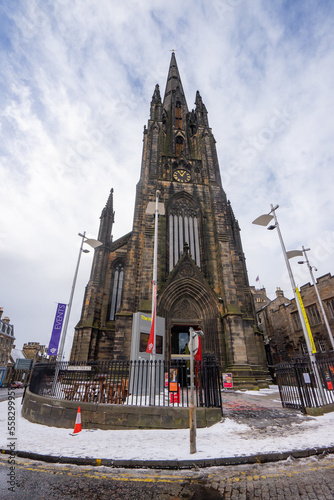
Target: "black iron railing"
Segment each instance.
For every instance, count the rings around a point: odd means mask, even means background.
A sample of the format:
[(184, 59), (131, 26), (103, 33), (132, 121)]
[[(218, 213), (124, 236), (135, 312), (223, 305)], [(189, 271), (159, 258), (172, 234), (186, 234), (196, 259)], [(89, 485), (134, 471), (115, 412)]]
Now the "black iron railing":
[(334, 355), (330, 356), (319, 358), (314, 362), (307, 358), (300, 358), (275, 365), (275, 370), (281, 399), (283, 407), (297, 408), (304, 412), (307, 407), (312, 408), (323, 407), (334, 403)]
[[(188, 407), (190, 403), (190, 379), (189, 360), (172, 360), (172, 362), (140, 360), (138, 361), (122, 361), (79, 363), (62, 362), (58, 363), (39, 363), (35, 365), (30, 382), (30, 389), (32, 393), (63, 400), (108, 404), (120, 404), (136, 406), (161, 406)], [(213, 359), (195, 363), (194, 373), (195, 377), (194, 387), (195, 403), (198, 407), (222, 407), (220, 376), (219, 367)]]

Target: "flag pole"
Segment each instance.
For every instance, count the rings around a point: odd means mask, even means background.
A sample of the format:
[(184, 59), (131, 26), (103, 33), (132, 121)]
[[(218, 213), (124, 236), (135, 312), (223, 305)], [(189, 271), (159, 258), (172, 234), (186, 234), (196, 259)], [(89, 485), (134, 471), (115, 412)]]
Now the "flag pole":
[(153, 268), (152, 291), (152, 298), (151, 321), (152, 321), (151, 326), (149, 338), (147, 347), (146, 352), (150, 354), (150, 361), (154, 361), (156, 352), (156, 299), (157, 281), (157, 257), (158, 235), (158, 227), (159, 205), (159, 190), (156, 191), (155, 216), (154, 241), (153, 260)]
[(156, 348), (156, 317), (157, 275), (157, 258), (158, 236), (158, 227), (159, 205), (159, 192), (157, 189), (156, 193), (155, 214), (154, 243), (153, 258), (153, 268), (152, 291), (152, 297), (151, 330), (148, 343), (147, 350), (150, 354), (150, 358), (152, 373), (150, 397), (151, 404), (155, 405), (154, 404), (155, 394), (155, 370)]

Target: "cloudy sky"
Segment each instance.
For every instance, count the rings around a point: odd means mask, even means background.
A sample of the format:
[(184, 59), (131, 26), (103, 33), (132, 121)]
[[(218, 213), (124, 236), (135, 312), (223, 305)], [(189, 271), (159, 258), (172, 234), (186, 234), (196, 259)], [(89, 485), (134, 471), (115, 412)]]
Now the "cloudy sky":
[[(14, 325), (17, 348), (29, 340), (49, 344), (57, 302), (68, 302), (80, 243), (78, 232), (86, 231), (90, 237), (97, 237), (100, 215), (113, 186), (115, 215), (114, 240), (131, 230), (136, 186), (140, 172), (143, 126), (148, 122), (150, 102), (156, 82), (164, 92), (172, 48), (176, 50), (176, 56), (189, 109), (193, 108), (196, 90), (200, 91), (209, 113), (209, 122), (216, 139), (223, 185), (240, 225), (250, 283), (266, 287), (268, 296), (274, 299), (276, 287), (281, 287), (289, 298), (292, 294), (277, 234), (251, 223), (257, 216), (270, 211), (270, 204), (279, 204), (277, 213), (287, 250), (310, 246), (309, 259), (318, 269), (316, 276), (334, 272), (333, 175), (334, 145), (334, 4), (329, 0), (276, 0), (186, 0), (182, 1), (94, 0), (1, 0), (0, 47), (0, 95), (1, 116), (0, 129), (0, 304)], [(72, 341), (74, 324), (79, 320), (84, 289), (89, 277), (92, 256), (91, 252), (82, 256), (68, 333), (67, 355)], [(297, 284), (301, 285), (309, 281), (308, 269), (292, 263)]]

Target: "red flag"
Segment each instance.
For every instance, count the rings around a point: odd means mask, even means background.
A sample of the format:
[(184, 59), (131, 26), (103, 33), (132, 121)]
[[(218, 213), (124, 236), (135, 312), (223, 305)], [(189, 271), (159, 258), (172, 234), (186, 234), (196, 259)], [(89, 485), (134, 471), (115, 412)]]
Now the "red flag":
[(198, 336), (198, 348), (196, 354), (194, 356), (195, 361), (202, 361), (202, 353), (201, 342), (201, 338), (202, 337)]
[(152, 321), (149, 338), (147, 347), (146, 352), (147, 353), (151, 354), (153, 350), (154, 346), (155, 336), (154, 334), (155, 330), (155, 323), (156, 303), (156, 288), (154, 282), (153, 285), (154, 297), (154, 301), (153, 314)]

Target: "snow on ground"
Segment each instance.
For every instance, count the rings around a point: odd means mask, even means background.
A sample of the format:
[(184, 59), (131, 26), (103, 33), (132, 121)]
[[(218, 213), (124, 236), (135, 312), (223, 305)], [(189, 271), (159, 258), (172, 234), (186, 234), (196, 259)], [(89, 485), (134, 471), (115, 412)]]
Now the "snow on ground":
[[(21, 398), (16, 398), (16, 450), (59, 456), (85, 457), (134, 460), (179, 460), (217, 458), (250, 455), (260, 453), (279, 452), (318, 447), (334, 446), (334, 436), (332, 430), (334, 426), (334, 413), (306, 420), (298, 419), (289, 428), (287, 435), (283, 435), (280, 429), (271, 428), (270, 432), (259, 436), (252, 427), (245, 424), (240, 424), (227, 418), (211, 427), (203, 429), (197, 429), (197, 453), (190, 455), (189, 430), (84, 430), (76, 436), (71, 436), (68, 429), (49, 427), (29, 422), (21, 416)], [(8, 402), (0, 402), (0, 449), (8, 449), (12, 438), (7, 434), (8, 416)]]
[(277, 386), (273, 385), (270, 386), (270, 387), (266, 389), (254, 390), (239, 390), (233, 391), (233, 392), (245, 394), (249, 395), (260, 396), (265, 396), (275, 394), (279, 394)]

